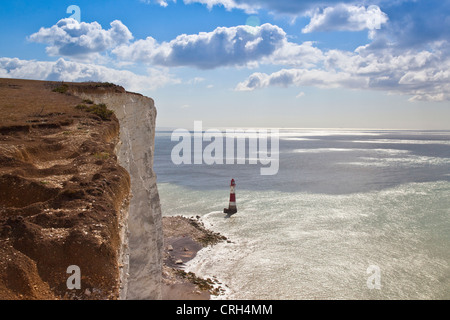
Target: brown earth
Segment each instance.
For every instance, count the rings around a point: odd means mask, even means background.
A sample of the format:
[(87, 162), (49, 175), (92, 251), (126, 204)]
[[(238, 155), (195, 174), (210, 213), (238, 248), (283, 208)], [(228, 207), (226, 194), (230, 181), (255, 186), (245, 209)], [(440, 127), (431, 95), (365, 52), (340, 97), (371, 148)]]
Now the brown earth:
[[(119, 272), (118, 257), (120, 244), (119, 231), (121, 219), (120, 210), (129, 197), (130, 179), (126, 170), (119, 166), (113, 149), (118, 141), (119, 125), (117, 118), (89, 101), (83, 101), (70, 93), (83, 91), (92, 92), (124, 92), (123, 88), (108, 84), (87, 83), (81, 84), (5, 79), (0, 79), (0, 299), (117, 299), (119, 290)], [(67, 268), (72, 265), (80, 266), (81, 274), (81, 290), (68, 290), (66, 282), (71, 275), (67, 273)], [(85, 106), (76, 108), (80, 103)]]

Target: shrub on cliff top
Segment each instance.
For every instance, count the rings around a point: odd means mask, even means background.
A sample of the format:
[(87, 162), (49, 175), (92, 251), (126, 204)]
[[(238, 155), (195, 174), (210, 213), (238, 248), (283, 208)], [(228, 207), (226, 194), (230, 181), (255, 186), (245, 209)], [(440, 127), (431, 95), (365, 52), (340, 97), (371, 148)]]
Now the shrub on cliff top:
[(52, 90), (54, 92), (65, 94), (68, 91), (69, 87), (67, 84), (62, 84), (62, 85), (57, 87)]
[(108, 110), (105, 104), (94, 104), (88, 106), (84, 104), (80, 104), (76, 106), (77, 109), (86, 111), (93, 114), (97, 115), (103, 120), (110, 120), (112, 115), (114, 114), (114, 112), (110, 110)]

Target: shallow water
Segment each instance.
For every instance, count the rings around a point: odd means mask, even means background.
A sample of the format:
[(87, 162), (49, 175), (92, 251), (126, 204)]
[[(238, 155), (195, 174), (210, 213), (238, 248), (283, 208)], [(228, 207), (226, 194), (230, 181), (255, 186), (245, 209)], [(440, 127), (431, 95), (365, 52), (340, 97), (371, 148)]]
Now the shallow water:
[[(292, 130), (281, 130), (280, 139), (280, 170), (276, 176), (260, 176), (259, 165), (173, 165), (170, 159), (170, 151), (177, 142), (170, 142), (170, 133), (158, 133), (156, 138), (155, 169), (158, 176), (158, 186), (164, 215), (201, 215), (205, 224), (229, 237), (232, 243), (225, 243), (201, 251), (186, 267), (202, 276), (216, 276), (228, 286), (226, 298), (249, 299), (450, 299), (450, 293), (450, 157), (450, 132), (391, 131), (367, 130)], [(221, 211), (228, 205), (229, 181), (232, 177), (237, 181), (236, 194), (239, 212), (229, 219)], [(367, 271), (370, 266), (378, 266), (380, 289), (370, 289), (367, 282), (374, 273)]]

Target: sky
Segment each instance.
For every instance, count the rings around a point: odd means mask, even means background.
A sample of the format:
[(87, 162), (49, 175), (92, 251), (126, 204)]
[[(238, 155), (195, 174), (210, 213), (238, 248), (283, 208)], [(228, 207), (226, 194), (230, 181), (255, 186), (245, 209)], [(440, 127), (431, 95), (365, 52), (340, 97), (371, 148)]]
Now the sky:
[(192, 128), (195, 121), (202, 121), (204, 128), (262, 127), (275, 128), (364, 128), (450, 130), (450, 1), (430, 0), (189, 0), (107, 0), (97, 1), (71, 0), (31, 1), (0, 1), (0, 77), (60, 81), (91, 81), (112, 82), (154, 99), (158, 112), (157, 127)]

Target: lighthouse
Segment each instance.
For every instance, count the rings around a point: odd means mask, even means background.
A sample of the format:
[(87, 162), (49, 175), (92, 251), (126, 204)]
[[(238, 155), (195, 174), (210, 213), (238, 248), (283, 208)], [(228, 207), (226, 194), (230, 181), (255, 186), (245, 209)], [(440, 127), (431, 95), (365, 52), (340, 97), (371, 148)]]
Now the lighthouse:
[(234, 179), (232, 179), (230, 185), (230, 198), (228, 210), (227, 208), (224, 208), (224, 213), (226, 213), (230, 215), (237, 213), (236, 201), (235, 194), (235, 188), (236, 184)]

